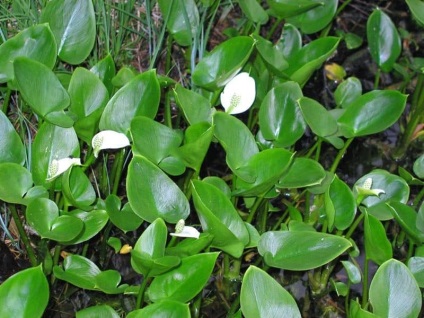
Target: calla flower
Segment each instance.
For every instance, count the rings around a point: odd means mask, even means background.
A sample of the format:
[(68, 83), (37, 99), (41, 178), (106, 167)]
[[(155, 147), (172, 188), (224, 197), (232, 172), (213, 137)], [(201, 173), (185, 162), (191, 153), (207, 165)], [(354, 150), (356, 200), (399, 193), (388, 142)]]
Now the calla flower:
[(182, 219), (178, 221), (175, 227), (175, 233), (170, 233), (171, 236), (184, 237), (190, 238), (194, 238), (198, 239), (200, 235), (199, 231), (193, 227), (189, 226), (185, 226), (185, 221)]
[(67, 170), (72, 166), (77, 165), (81, 165), (81, 161), (80, 158), (74, 158), (66, 157), (68, 158), (63, 158), (59, 160), (55, 159), (52, 160), (49, 166), (48, 171), (48, 178), (45, 180), (49, 181), (53, 179), (61, 174)]
[(238, 114), (243, 112), (249, 109), (252, 105), (255, 99), (256, 92), (255, 87), (255, 82), (253, 78), (249, 76), (249, 74), (245, 72), (242, 72), (230, 80), (225, 86), (223, 91), (220, 96), (222, 106), (224, 107), (226, 112), (230, 114)]
[(99, 152), (103, 149), (117, 149), (126, 147), (130, 145), (130, 141), (125, 134), (117, 132), (110, 130), (106, 130), (100, 132), (93, 137), (92, 142), (92, 146), (94, 150), (94, 156), (97, 158)]
[(378, 196), (383, 193), (385, 193), (385, 191), (381, 189), (371, 189), (373, 180), (371, 179), (373, 178), (367, 178), (364, 182), (363, 186), (361, 187), (359, 187), (357, 186), (358, 193), (367, 196)]

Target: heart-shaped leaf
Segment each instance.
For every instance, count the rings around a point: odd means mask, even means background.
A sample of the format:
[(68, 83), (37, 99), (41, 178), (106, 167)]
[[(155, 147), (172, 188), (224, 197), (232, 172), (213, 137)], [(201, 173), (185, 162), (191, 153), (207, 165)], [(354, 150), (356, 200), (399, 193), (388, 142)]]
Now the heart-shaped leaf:
[(106, 210), (112, 223), (123, 231), (125, 232), (132, 231), (138, 228), (142, 224), (143, 220), (139, 216), (135, 214), (131, 207), (129, 203), (127, 203), (121, 208), (121, 200), (115, 195), (111, 194), (106, 198), (105, 202), (106, 206)]

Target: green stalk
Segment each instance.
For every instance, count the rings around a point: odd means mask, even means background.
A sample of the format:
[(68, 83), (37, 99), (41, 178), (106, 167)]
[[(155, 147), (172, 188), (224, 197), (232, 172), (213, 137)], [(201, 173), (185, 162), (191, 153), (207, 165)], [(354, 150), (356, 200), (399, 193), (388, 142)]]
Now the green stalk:
[(118, 190), (122, 173), (124, 163), (124, 159), (125, 149), (121, 149), (117, 154), (115, 158), (112, 170), (113, 174), (112, 173), (113, 179), (113, 186), (112, 193), (116, 195), (118, 192)]
[(362, 300), (361, 304), (362, 308), (366, 310), (368, 305), (368, 285), (369, 265), (369, 260), (367, 256), (368, 255), (365, 255), (364, 268), (362, 280)]
[(330, 172), (336, 173), (335, 172), (341, 160), (345, 154), (348, 148), (352, 142), (354, 138), (353, 137), (348, 139), (347, 139), (342, 149), (340, 149), (330, 169)]
[(5, 96), (2, 108), (3, 113), (6, 114), (7, 114), (12, 92), (10, 89), (7, 89), (6, 96)]
[(140, 286), (139, 292), (137, 298), (136, 304), (136, 308), (134, 309), (140, 309), (144, 301), (144, 298), (145, 290), (150, 279), (149, 277), (144, 277), (142, 282)]
[(378, 67), (375, 77), (374, 86), (374, 90), (377, 90), (379, 86), (381, 73), (381, 69), (379, 68)]
[[(171, 92), (170, 90), (167, 90), (165, 97), (164, 114), (164, 119), (165, 125), (169, 127), (170, 128), (172, 128), (171, 111), (171, 100), (170, 96)], [(165, 69), (166, 73), (170, 72), (171, 66), (171, 55), (172, 47), (173, 37), (170, 35), (167, 40), (167, 51)]]
[(17, 212), (16, 207), (14, 204), (10, 204), (9, 207), (17, 228), (21, 239), (24, 244), (29, 259), (32, 266), (34, 267), (38, 265), (38, 263), (35, 252), (25, 231), (19, 216)]
[(252, 222), (257, 211), (259, 207), (262, 203), (264, 199), (263, 197), (257, 197), (254, 204), (251, 209), (246, 221), (247, 223), (251, 223)]
[[(60, 254), (61, 250), (61, 245), (59, 244), (58, 243), (55, 247), (55, 249), (53, 257), (53, 266), (58, 265), (59, 261)], [(55, 277), (52, 273), (51, 278), (51, 283), (52, 285), (55, 281)]]

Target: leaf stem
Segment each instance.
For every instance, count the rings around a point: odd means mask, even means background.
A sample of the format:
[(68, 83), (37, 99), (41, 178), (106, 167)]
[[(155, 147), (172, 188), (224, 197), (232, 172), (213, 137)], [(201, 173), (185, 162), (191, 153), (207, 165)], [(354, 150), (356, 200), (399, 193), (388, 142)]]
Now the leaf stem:
[(142, 282), (140, 286), (139, 292), (137, 296), (136, 307), (136, 309), (140, 309), (144, 301), (144, 298), (145, 290), (150, 279), (149, 277), (144, 277)]
[(12, 216), (14, 220), (20, 236), (27, 252), (31, 265), (34, 267), (38, 265), (38, 263), (35, 252), (31, 244), (27, 234), (23, 226), (15, 206), (14, 204), (10, 204), (9, 206)]
[(352, 142), (354, 138), (354, 137), (347, 139), (342, 149), (340, 149), (330, 169), (330, 172), (335, 173), (336, 170), (341, 160), (345, 154), (348, 148)]

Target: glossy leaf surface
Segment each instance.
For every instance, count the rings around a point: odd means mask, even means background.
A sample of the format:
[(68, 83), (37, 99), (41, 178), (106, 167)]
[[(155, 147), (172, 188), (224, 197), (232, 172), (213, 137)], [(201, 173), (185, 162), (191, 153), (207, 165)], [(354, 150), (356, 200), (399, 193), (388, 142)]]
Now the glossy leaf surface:
[(326, 175), (325, 171), (319, 163), (312, 159), (304, 158), (299, 157), (294, 159), (292, 164), (287, 171), (281, 178), (278, 182), (277, 187), (280, 188), (299, 188), (311, 186), (316, 185), (321, 183), (324, 179)]
[(338, 107), (345, 108), (350, 104), (356, 99), (361, 96), (362, 92), (362, 85), (358, 78), (354, 77), (349, 77), (339, 85), (334, 93), (334, 98), (336, 103)]
[(364, 223), (364, 231), (365, 249), (367, 257), (373, 261), (377, 264), (380, 265), (392, 257), (392, 247), (386, 235), (385, 229), (380, 221), (372, 215), (366, 213)]
[(31, 173), (26, 169), (20, 165), (15, 163), (0, 163), (0, 200), (11, 203), (25, 204), (25, 200), (24, 196), (27, 192), (32, 186), (33, 182)]
[(120, 317), (118, 313), (111, 307), (108, 305), (97, 305), (95, 306), (91, 306), (77, 312), (76, 313), (76, 318), (91, 318), (100, 316), (103, 318), (118, 318)]
[(270, 276), (264, 271), (259, 268), (254, 266), (250, 266), (243, 277), (240, 299), (241, 307), (244, 317), (249, 318), (261, 318), (296, 317), (300, 318), (301, 314), (294, 299), (290, 293), (283, 288), (275, 279)]
[(320, 103), (313, 99), (305, 97), (303, 97), (298, 100), (298, 105), (301, 110), (303, 117), (308, 125), (311, 129), (317, 136), (324, 137), (332, 135), (336, 133), (338, 128), (337, 123), (333, 116)]
[(136, 229), (140, 226), (143, 221), (139, 216), (135, 214), (131, 207), (129, 203), (126, 203), (121, 209), (121, 202), (119, 198), (115, 195), (111, 194), (106, 198), (105, 202), (106, 206), (106, 210), (112, 223), (123, 231), (125, 232), (132, 231)]
[(174, 93), (176, 100), (184, 115), (187, 121), (191, 125), (201, 122), (212, 122), (212, 111), (210, 103), (208, 99), (201, 95), (191, 90), (189, 90), (180, 85), (176, 85), (174, 89)]
[(146, 317), (153, 318), (191, 318), (190, 312), (188, 304), (183, 303), (178, 301), (170, 300), (163, 300), (149, 305), (141, 309), (132, 311), (125, 318), (142, 318)]

